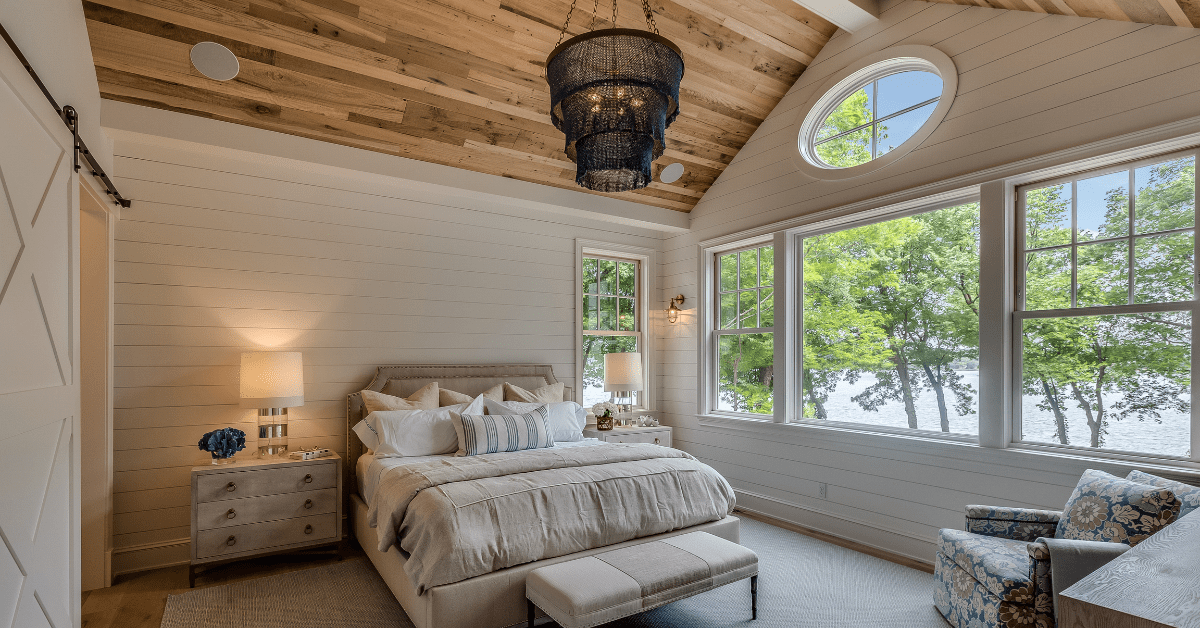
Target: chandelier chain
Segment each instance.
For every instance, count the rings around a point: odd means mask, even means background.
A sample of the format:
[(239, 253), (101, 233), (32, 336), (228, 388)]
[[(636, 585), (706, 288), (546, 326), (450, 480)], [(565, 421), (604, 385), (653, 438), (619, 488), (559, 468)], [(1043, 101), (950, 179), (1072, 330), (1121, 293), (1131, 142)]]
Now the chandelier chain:
[(593, 12), (591, 18), (591, 22), (589, 27), (589, 31), (593, 31), (595, 27), (595, 23), (598, 15), (598, 6), (599, 0), (595, 0)]
[(649, 28), (649, 30), (655, 34), (659, 34), (653, 15), (653, 13), (648, 0), (642, 0), (642, 5)]
[(556, 43), (556, 47), (561, 44), (567, 32), (576, 3), (576, 0), (572, 0), (571, 6), (567, 14), (566, 20), (562, 29), (558, 42)]
[(612, 7), (613, 10), (612, 15), (612, 22), (613, 28), (617, 28), (618, 4), (617, 0), (613, 0)]

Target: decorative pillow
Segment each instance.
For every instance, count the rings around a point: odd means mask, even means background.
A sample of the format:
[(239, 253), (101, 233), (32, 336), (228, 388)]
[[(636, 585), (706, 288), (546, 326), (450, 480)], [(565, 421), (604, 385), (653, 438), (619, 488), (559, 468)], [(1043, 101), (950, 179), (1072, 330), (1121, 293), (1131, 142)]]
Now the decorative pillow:
[(1195, 486), (1175, 481), (1139, 471), (1133, 469), (1125, 479), (1135, 482), (1171, 490), (1181, 502), (1181, 507), (1176, 519), (1177, 520), (1200, 508), (1200, 487)]
[(439, 388), (439, 402), (441, 407), (449, 406), (466, 403), (470, 403), (473, 399), (471, 396), (443, 388)]
[(376, 428), (372, 427), (366, 420), (361, 420), (354, 425), (352, 429), (366, 448), (371, 451), (375, 450), (379, 447), (380, 438)]
[(561, 383), (551, 384), (530, 391), (506, 382), (503, 386), (503, 401), (535, 402), (546, 403), (560, 403), (564, 401), (565, 384)]
[(458, 413), (453, 413), (453, 421), (459, 445), (456, 456), (466, 456), (502, 452), (509, 452), (549, 447), (554, 444), (547, 421), (548, 409), (543, 405), (529, 413), (521, 415), (493, 415)]
[(512, 414), (523, 414), (531, 412), (540, 407), (546, 407), (548, 411), (547, 421), (550, 428), (552, 439), (556, 442), (571, 442), (583, 440), (582, 430), (586, 427), (586, 411), (578, 403), (571, 401), (547, 404), (534, 402), (499, 401), (485, 400), (487, 414), (497, 415)]
[(437, 382), (433, 382), (416, 391), (406, 399), (369, 390), (360, 391), (367, 413), (382, 411), (428, 409), (435, 409), (439, 407), (439, 391)]
[(1098, 470), (1086, 470), (1065, 506), (1054, 538), (1125, 543), (1133, 547), (1175, 520), (1180, 508), (1179, 499), (1170, 490), (1123, 479)]

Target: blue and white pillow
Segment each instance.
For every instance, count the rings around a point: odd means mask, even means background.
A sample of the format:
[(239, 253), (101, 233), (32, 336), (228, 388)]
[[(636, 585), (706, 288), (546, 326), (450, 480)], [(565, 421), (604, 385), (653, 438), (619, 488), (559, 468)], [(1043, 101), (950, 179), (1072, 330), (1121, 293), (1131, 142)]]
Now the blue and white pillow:
[(1133, 546), (1148, 538), (1176, 519), (1180, 508), (1180, 501), (1170, 489), (1137, 483), (1096, 470), (1085, 471), (1064, 508), (1054, 538), (1124, 543)]
[(459, 442), (458, 456), (467, 456), (503, 452), (509, 452), (550, 447), (554, 444), (547, 418), (549, 413), (544, 404), (526, 414), (507, 414), (495, 415), (455, 413), (453, 419)]
[(1135, 469), (1128, 474), (1126, 479), (1135, 482), (1171, 490), (1181, 502), (1181, 508), (1176, 520), (1180, 519), (1195, 510), (1200, 510), (1200, 486), (1195, 486), (1182, 483), (1139, 471)]

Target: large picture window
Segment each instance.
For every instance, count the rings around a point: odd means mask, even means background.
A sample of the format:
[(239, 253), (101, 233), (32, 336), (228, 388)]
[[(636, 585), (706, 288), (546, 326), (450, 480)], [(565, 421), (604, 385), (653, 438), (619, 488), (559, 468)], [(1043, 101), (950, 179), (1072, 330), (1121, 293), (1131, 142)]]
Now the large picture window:
[(774, 384), (774, 250), (772, 245), (758, 246), (722, 253), (715, 256), (715, 295), (714, 332), (716, 375), (715, 399), (712, 407), (723, 412), (769, 415), (773, 414)]
[(1196, 299), (1195, 291), (1196, 155), (1188, 153), (1018, 188), (1019, 239), (1022, 261), (1017, 297), (1020, 338), (1018, 367), (1022, 394), (1017, 415), (1016, 440), (1182, 457), (1190, 456), (1193, 333)]
[[(642, 311), (640, 262), (635, 260), (584, 255), (582, 261), (581, 294), (583, 377), (581, 403), (586, 407), (610, 399), (610, 393), (603, 391), (604, 355), (610, 353), (641, 352), (643, 324), (638, 313)], [(635, 393), (635, 406), (641, 406), (640, 393)]]
[(868, 424), (889, 428), (929, 430), (970, 435), (978, 434), (979, 262), (979, 204), (971, 203), (804, 237), (801, 242), (802, 284), (801, 414), (803, 419)]

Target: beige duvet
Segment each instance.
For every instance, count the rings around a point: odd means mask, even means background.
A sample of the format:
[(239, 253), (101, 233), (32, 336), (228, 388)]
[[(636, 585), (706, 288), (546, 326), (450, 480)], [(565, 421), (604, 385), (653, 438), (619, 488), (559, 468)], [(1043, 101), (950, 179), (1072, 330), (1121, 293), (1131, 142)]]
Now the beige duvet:
[(420, 594), (427, 588), (459, 581), (515, 565), (563, 555), (718, 520), (732, 512), (735, 504), (734, 492), (722, 475), (684, 452), (654, 445), (632, 444), (606, 444), (589, 447), (535, 450), (443, 459), (393, 468), (382, 475), (369, 511), (369, 524), (377, 529), (379, 551), (387, 551), (396, 544), (407, 559), (405, 569)]

